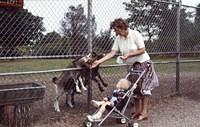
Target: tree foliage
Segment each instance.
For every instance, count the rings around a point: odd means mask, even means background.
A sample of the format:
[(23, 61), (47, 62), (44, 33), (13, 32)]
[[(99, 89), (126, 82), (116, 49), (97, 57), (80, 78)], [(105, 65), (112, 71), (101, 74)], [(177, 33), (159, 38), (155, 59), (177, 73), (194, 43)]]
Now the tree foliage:
[(102, 52), (106, 53), (109, 52), (112, 46), (114, 41), (114, 37), (111, 35), (111, 31), (109, 30), (104, 30), (106, 31), (101, 31), (100, 34), (99, 34), (96, 36), (95, 37), (93, 40), (93, 50), (98, 53), (102, 53)]
[(52, 32), (50, 32), (45, 35), (41, 40), (34, 48), (34, 55), (39, 56), (37, 55), (41, 56), (42, 54), (42, 56), (55, 55), (61, 55), (63, 54), (59, 54), (62, 49), (64, 46), (64, 41), (61, 36), (61, 35), (54, 31)]
[(196, 12), (195, 23), (198, 27), (199, 29), (200, 27), (200, 3), (199, 3), (196, 9)]
[(200, 47), (200, 42), (199, 44), (200, 40), (200, 35), (199, 37), (200, 33), (200, 3), (199, 3), (196, 9), (196, 13), (194, 27), (195, 25), (195, 30), (196, 44), (194, 45), (194, 49), (192, 50), (195, 50), (199, 51)]
[[(177, 18), (178, 10), (179, 8), (177, 4), (170, 4), (162, 2), (151, 1), (147, 0), (138, 0), (136, 1), (132, 0), (129, 2), (124, 2), (125, 8), (126, 11), (129, 12), (129, 16), (127, 19), (131, 28), (139, 30), (145, 36), (146, 40), (146, 46), (148, 51), (157, 52), (171, 52), (176, 51), (177, 31)], [(184, 8), (181, 8), (180, 21), (181, 30), (180, 34), (181, 38), (182, 50), (185, 50), (186, 43), (192, 43), (192, 44), (196, 43), (194, 39), (194, 32), (195, 34), (194, 27), (194, 23), (190, 20), (188, 20), (192, 17), (192, 13), (188, 11)], [(192, 45), (189, 46), (192, 47)]]
[[(70, 54), (81, 54), (87, 52), (88, 46), (89, 45), (87, 41), (88, 31), (88, 20), (85, 15), (84, 13), (84, 9), (81, 4), (76, 7), (74, 6), (70, 6), (68, 9), (70, 10), (66, 13), (65, 13), (64, 17), (61, 22), (61, 30), (63, 35), (71, 39), (70, 40), (68, 43), (72, 46), (71, 47), (69, 50)], [(93, 15), (92, 20), (92, 34), (93, 36), (95, 35), (96, 27), (95, 18)]]
[(45, 30), (45, 29), (43, 26), (43, 21), (42, 23), (43, 18), (36, 16), (33, 15), (26, 10), (24, 9), (3, 8), (2, 8), (0, 10), (0, 45), (1, 49), (0, 54), (2, 56), (11, 56), (20, 55), (24, 55), (26, 54), (21, 54), (16, 50), (20, 49), (20, 47), (32, 46), (38, 43), (41, 39)]

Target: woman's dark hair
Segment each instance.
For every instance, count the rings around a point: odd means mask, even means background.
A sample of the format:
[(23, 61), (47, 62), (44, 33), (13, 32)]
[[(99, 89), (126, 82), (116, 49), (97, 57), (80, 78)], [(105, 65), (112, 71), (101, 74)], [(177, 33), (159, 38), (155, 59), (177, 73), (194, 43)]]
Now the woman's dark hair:
[(118, 18), (116, 19), (111, 23), (110, 28), (112, 29), (117, 28), (125, 30), (129, 29), (128, 28), (128, 24), (125, 20), (121, 18)]

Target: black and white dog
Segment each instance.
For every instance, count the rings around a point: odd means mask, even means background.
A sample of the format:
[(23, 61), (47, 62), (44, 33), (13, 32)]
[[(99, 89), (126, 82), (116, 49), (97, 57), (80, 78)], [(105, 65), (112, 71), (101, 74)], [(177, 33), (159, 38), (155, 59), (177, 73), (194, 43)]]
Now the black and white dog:
[[(67, 105), (72, 108), (74, 107), (74, 97), (75, 93), (81, 93), (81, 89), (86, 90), (86, 86), (89, 82), (90, 78), (93, 80), (94, 81), (98, 84), (99, 89), (101, 92), (104, 91), (104, 90), (101, 85), (102, 85), (105, 87), (107, 87), (107, 85), (103, 80), (101, 77), (101, 76), (98, 71), (99, 70), (99, 66), (95, 67), (96, 68), (89, 69), (89, 68), (94, 61), (99, 59), (103, 57), (105, 55), (97, 55), (96, 53), (92, 52), (85, 56), (80, 58), (78, 58), (73, 61), (71, 66), (68, 66), (68, 68), (80, 68), (80, 70), (75, 70), (65, 71), (58, 77), (53, 77), (52, 80), (55, 85), (56, 89), (56, 93), (57, 95), (56, 99), (54, 103), (54, 107), (56, 111), (60, 112), (59, 105), (59, 98), (64, 94), (66, 94), (66, 105)], [(61, 90), (62, 92), (59, 96), (58, 94), (58, 90)], [(90, 77), (90, 72), (92, 73)], [(98, 81), (100, 80), (101, 82)]]

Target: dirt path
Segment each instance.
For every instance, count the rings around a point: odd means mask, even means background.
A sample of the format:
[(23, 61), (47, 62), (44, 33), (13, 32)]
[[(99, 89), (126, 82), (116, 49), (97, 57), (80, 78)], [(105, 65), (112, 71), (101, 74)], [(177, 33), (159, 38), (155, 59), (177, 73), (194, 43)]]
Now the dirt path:
[[(179, 96), (175, 96), (177, 95), (171, 96), (171, 95), (175, 89), (174, 86), (174, 78), (170, 78), (170, 77), (174, 77), (174, 75), (168, 75), (160, 76), (161, 86), (154, 91), (154, 94), (151, 99), (151, 104), (149, 112), (149, 116), (148, 120), (140, 122), (138, 122), (139, 126), (140, 127), (200, 127), (200, 82), (199, 84), (200, 75), (198, 74), (193, 74), (189, 76), (187, 74), (185, 75), (181, 75), (182, 78), (181, 83), (181, 88), (180, 86), (181, 95)], [(55, 117), (44, 122), (45, 121), (40, 121), (34, 124), (35, 127), (82, 127), (87, 114), (86, 112), (80, 109), (77, 113), (77, 109), (70, 110), (66, 108), (64, 113), (56, 118)], [(122, 125), (118, 123), (117, 123), (115, 119), (109, 118), (111, 119), (108, 119), (104, 122), (103, 127), (125, 127), (128, 125)], [(83, 104), (80, 104), (76, 107), (83, 107)], [(128, 111), (131, 109), (129, 107)], [(128, 115), (130, 112), (127, 112)]]
[(181, 97), (170, 97), (155, 105), (151, 107), (150, 114), (148, 115), (152, 116), (146, 121), (141, 122), (139, 123), (139, 127), (200, 127), (200, 100), (198, 101), (190, 99), (192, 98), (183, 97), (185, 96)]

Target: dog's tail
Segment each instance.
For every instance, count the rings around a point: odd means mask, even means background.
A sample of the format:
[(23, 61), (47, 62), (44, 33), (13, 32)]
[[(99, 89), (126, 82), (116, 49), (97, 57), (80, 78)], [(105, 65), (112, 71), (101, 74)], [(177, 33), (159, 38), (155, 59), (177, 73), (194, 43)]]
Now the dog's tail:
[(53, 77), (52, 80), (52, 82), (55, 84), (53, 84), (55, 88), (56, 97), (54, 103), (54, 105), (53, 106), (56, 112), (60, 112), (59, 104), (59, 100), (60, 96), (59, 96), (57, 82), (58, 82), (58, 78), (57, 77)]

